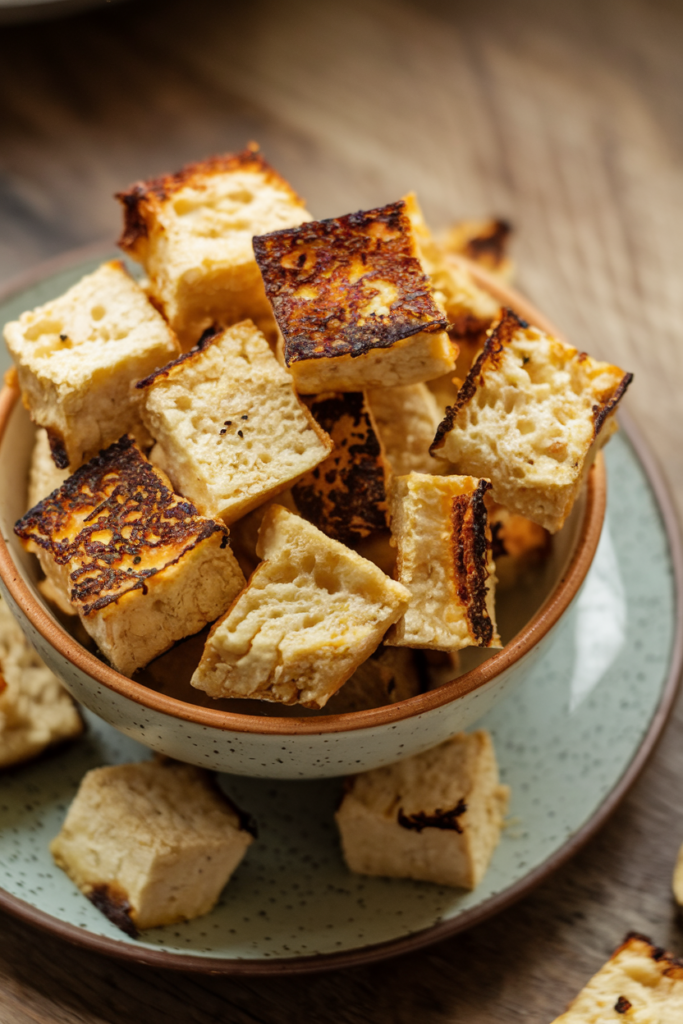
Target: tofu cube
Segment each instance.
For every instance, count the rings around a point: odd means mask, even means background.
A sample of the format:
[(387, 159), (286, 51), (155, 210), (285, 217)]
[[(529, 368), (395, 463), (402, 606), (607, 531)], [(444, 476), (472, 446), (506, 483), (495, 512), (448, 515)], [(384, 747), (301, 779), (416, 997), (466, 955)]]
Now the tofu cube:
[(639, 1024), (676, 1024), (683, 1020), (683, 962), (653, 944), (646, 937), (632, 933), (571, 1003), (567, 1011), (555, 1019), (554, 1024), (608, 1024), (621, 1022)]
[(367, 398), (385, 456), (394, 475), (401, 476), (413, 472), (420, 472), (432, 475), (447, 472), (449, 468), (447, 461), (431, 456), (429, 449), (441, 419), (435, 398), (426, 384), (419, 383), (402, 387), (373, 389), (367, 393)]
[(22, 398), (34, 421), (47, 430), (54, 463), (61, 469), (74, 469), (125, 434), (132, 433), (141, 444), (150, 441), (140, 418), (141, 394), (135, 390), (135, 383), (179, 354), (179, 345), (172, 331), (119, 261), (111, 261), (84, 278), (62, 296), (25, 314), (5, 326), (4, 337), (16, 366)]
[(146, 269), (151, 293), (186, 350), (192, 347), (213, 323), (226, 327), (249, 317), (263, 327), (273, 319), (252, 249), (252, 236), (301, 224), (310, 219), (303, 202), (283, 179), (271, 168), (253, 146), (238, 154), (219, 156), (184, 167), (180, 172), (136, 184), (116, 196), (124, 206), (125, 224), (119, 246)]
[(36, 432), (29, 473), (28, 498), (28, 508), (31, 508), (62, 485), (69, 475), (68, 470), (58, 468), (52, 459), (49, 440), (47, 432), (44, 428), (38, 428)]
[(284, 357), (300, 393), (315, 394), (325, 391), (356, 391), (372, 387), (397, 386), (429, 380), (455, 368), (455, 351), (445, 331), (448, 324), (443, 310), (436, 302), (422, 265), (403, 200), (384, 207), (308, 224), (254, 238), (254, 250), (284, 343)]
[(505, 311), (440, 425), (431, 451), (450, 460), (456, 472), (491, 479), (493, 499), (513, 512), (529, 518), (552, 533), (560, 529), (569, 514), (594, 456), (616, 429), (615, 410), (633, 377), (617, 367), (598, 361), (521, 320), (510, 310)]
[(277, 505), (268, 510), (261, 526), (257, 552), (264, 561), (253, 574), (246, 589), (210, 633), (201, 661), (190, 683), (213, 697), (249, 698), (321, 708), (379, 644), (388, 627), (405, 611), (410, 597), (406, 589), (383, 574), (377, 567), (328, 537), (305, 520)]
[(462, 733), (426, 752), (391, 765), (359, 774), (348, 779), (345, 794), (336, 815), (345, 860), (351, 871), (368, 875), (407, 878), (472, 890), (482, 881), (498, 842), (509, 797), (509, 788), (500, 785), (494, 747), (489, 733), (481, 730), (468, 735)]
[(128, 436), (123, 438), (78, 470), (56, 491), (21, 518), (14, 528), (27, 550), (37, 553), (46, 576), (68, 595), (87, 631), (116, 669), (128, 676), (182, 638), (196, 632), (218, 617), (244, 586), (244, 577), (229, 546), (228, 531), (224, 524), (201, 516), (188, 500), (173, 493), (164, 474), (153, 468)]
[(189, 765), (172, 762), (151, 761), (135, 764), (124, 764), (90, 770), (84, 777), (58, 836), (49, 845), (55, 861), (98, 909), (126, 933), (136, 938), (142, 929), (186, 921), (210, 913), (253, 839), (248, 819), (226, 798), (209, 773)]
[(45, 665), (26, 639), (4, 600), (0, 597), (0, 769), (25, 761), (37, 756), (50, 746), (78, 736), (83, 732), (83, 721), (74, 703), (57, 678)]
[(335, 449), (324, 461), (295, 484), (292, 490), (292, 497), (300, 514), (327, 535), (346, 544), (351, 544), (378, 531), (388, 529), (387, 489), (390, 471), (382, 450), (373, 418), (365, 395), (361, 392), (331, 392), (310, 398), (307, 404), (316, 422), (330, 437)]
[(412, 593), (410, 607), (389, 633), (386, 642), (391, 645), (454, 651), (470, 646), (501, 647), (496, 628), (494, 598), (495, 574), (485, 496), (491, 485), (485, 480), (457, 476), (443, 477), (412, 473), (394, 480), (391, 502), (392, 535), (397, 547), (396, 578)]
[(249, 320), (205, 338), (198, 347), (137, 385), (144, 397), (143, 419), (157, 442), (150, 459), (167, 473), (176, 489), (193, 501), (202, 514), (231, 523), (282, 490), (323, 461), (331, 452), (333, 444), (295, 393), (290, 375), (280, 366), (262, 334)]

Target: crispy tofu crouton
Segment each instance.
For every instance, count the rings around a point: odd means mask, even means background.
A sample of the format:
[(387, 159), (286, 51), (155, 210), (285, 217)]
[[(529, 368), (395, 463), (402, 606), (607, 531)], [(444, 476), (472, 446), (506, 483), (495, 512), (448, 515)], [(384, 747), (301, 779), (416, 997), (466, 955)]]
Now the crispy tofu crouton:
[(213, 323), (226, 327), (248, 318), (265, 328), (273, 319), (252, 249), (252, 237), (283, 228), (292, 227), (310, 219), (303, 201), (260, 155), (254, 146), (236, 155), (219, 156), (186, 166), (179, 173), (137, 183), (117, 196), (124, 206), (125, 224), (119, 246), (143, 265), (150, 281), (150, 291), (187, 351)]
[(315, 396), (307, 401), (309, 409), (322, 430), (330, 436), (335, 448), (326, 459), (293, 486), (292, 497), (300, 514), (328, 536), (349, 545), (378, 531), (387, 530), (387, 491), (390, 469), (384, 456), (368, 401), (363, 392), (332, 392)]
[(28, 642), (4, 600), (0, 597), (0, 769), (25, 761), (37, 756), (50, 746), (78, 736), (83, 732), (83, 722), (74, 703), (55, 675), (51, 672)]
[(401, 476), (413, 472), (422, 472), (434, 475), (448, 471), (449, 466), (446, 461), (432, 456), (429, 451), (437, 427), (442, 418), (433, 395), (427, 385), (421, 383), (402, 387), (373, 389), (367, 393), (367, 398), (385, 454), (394, 475)]
[(529, 518), (552, 533), (560, 529), (569, 514), (594, 455), (616, 429), (614, 413), (633, 376), (614, 366), (598, 361), (521, 320), (507, 309), (485, 346), (439, 428), (431, 451), (450, 460), (456, 472), (488, 477), (493, 485), (492, 497), (511, 511)]
[(369, 387), (396, 386), (424, 381), (453, 369), (455, 352), (445, 332), (447, 322), (425, 275), (403, 201), (383, 207), (255, 237), (254, 250), (284, 343), (284, 357), (299, 392), (312, 395), (325, 391), (358, 391)]
[(199, 768), (175, 762), (150, 761), (137, 764), (123, 764), (91, 770), (84, 777), (58, 836), (49, 845), (56, 863), (99, 910), (126, 933), (136, 938), (139, 930), (188, 920), (210, 913), (253, 839), (248, 820), (219, 789), (213, 776)]
[(178, 342), (169, 327), (119, 261), (111, 261), (85, 277), (60, 297), (5, 325), (5, 340), (15, 362), (23, 400), (35, 423), (47, 429), (53, 460), (60, 469), (74, 469), (128, 432), (142, 443), (150, 441), (140, 418), (141, 397), (134, 386), (137, 381), (179, 354)]
[(494, 747), (488, 732), (481, 730), (468, 735), (461, 733), (431, 750), (392, 765), (358, 774), (348, 779), (346, 792), (336, 815), (345, 861), (351, 871), (368, 875), (407, 878), (472, 890), (482, 880), (498, 842), (509, 797), (509, 788), (500, 785)]
[(262, 334), (249, 320), (205, 338), (196, 348), (137, 385), (144, 396), (143, 419), (157, 442), (150, 459), (167, 473), (176, 489), (191, 500), (202, 514), (231, 523), (284, 489), (327, 458), (334, 445), (296, 395), (290, 375), (278, 363)]
[(572, 1002), (566, 1012), (557, 1017), (553, 1024), (606, 1024), (631, 1021), (635, 1024), (677, 1024), (683, 1019), (683, 962), (653, 944), (644, 936), (630, 934), (607, 962)]
[(523, 516), (511, 512), (503, 506), (490, 502), (488, 509), (488, 516), (492, 537), (492, 551), (496, 572), (496, 589), (499, 594), (502, 589), (510, 589), (524, 580), (529, 571), (539, 567), (550, 556), (551, 546), (550, 536), (547, 530)]
[(511, 281), (513, 274), (513, 265), (507, 253), (508, 244), (512, 229), (510, 224), (505, 220), (492, 218), (477, 220), (465, 220), (452, 225), (442, 242), (443, 247), (446, 252), (466, 257), (506, 281)]
[(19, 520), (14, 528), (27, 550), (37, 553), (46, 576), (61, 590), (67, 592), (86, 630), (113, 665), (128, 676), (182, 638), (196, 632), (218, 617), (242, 588), (245, 581), (229, 545), (227, 528), (223, 524), (201, 516), (189, 501), (172, 492), (164, 475), (149, 464), (130, 437), (125, 437), (75, 472), (63, 485)]
[(380, 646), (370, 657), (359, 666), (348, 680), (329, 700), (325, 709), (329, 714), (339, 714), (372, 709), (395, 703), (417, 695), (423, 690), (414, 653), (410, 649), (393, 648)]
[(242, 697), (321, 708), (379, 644), (388, 627), (404, 612), (411, 597), (406, 589), (383, 574), (377, 567), (328, 537), (305, 520), (276, 505), (269, 509), (261, 526), (257, 552), (264, 560), (250, 579), (247, 587), (212, 631), (191, 684), (214, 697)]
[(441, 477), (412, 473), (395, 479), (391, 498), (392, 533), (397, 547), (396, 578), (412, 593), (410, 607), (389, 633), (386, 642), (394, 646), (411, 646), (453, 651), (469, 646), (500, 647), (495, 621), (494, 594), (495, 576), (485, 498), (490, 483), (470, 477)]
[(53, 461), (47, 431), (43, 428), (38, 428), (36, 432), (29, 473), (28, 496), (28, 509), (32, 508), (56, 489), (66, 480), (69, 474), (68, 470), (58, 468)]

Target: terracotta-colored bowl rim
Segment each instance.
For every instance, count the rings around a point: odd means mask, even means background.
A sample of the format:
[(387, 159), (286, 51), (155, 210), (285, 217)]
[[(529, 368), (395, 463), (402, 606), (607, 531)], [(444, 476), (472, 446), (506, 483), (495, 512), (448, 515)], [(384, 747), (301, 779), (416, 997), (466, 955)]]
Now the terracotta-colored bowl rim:
[[(472, 693), (520, 660), (538, 644), (562, 616), (575, 596), (592, 562), (601, 532), (606, 502), (606, 477), (602, 455), (589, 472), (585, 513), (576, 547), (564, 574), (553, 592), (527, 624), (504, 648), (477, 667), (436, 689), (393, 704), (370, 710), (310, 718), (258, 716), (198, 706), (157, 692), (119, 673), (86, 650), (49, 616), (20, 576), (4, 538), (0, 538), (0, 576), (13, 598), (42, 637), (66, 659), (94, 680), (140, 705), (185, 721), (221, 730), (272, 735), (319, 735), (381, 726), (428, 712)], [(517, 293), (474, 265), (467, 265), (478, 282), (504, 304), (510, 306), (527, 319), (557, 334), (548, 321)], [(17, 388), (5, 386), (0, 394), (0, 445), (19, 394)]]

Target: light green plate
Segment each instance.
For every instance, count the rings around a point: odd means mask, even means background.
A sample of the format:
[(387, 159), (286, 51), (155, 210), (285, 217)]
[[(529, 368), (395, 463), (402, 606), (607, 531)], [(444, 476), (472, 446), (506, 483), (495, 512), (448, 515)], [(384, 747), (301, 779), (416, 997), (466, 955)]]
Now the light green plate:
[[(472, 893), (405, 881), (362, 878), (347, 871), (340, 855), (333, 818), (341, 781), (281, 782), (221, 776), (223, 789), (258, 820), (259, 837), (224, 892), (218, 907), (208, 916), (186, 924), (147, 931), (139, 941), (129, 939), (98, 912), (53, 864), (48, 849), (84, 773), (95, 766), (145, 758), (149, 751), (88, 714), (87, 738), (0, 778), (0, 906), (66, 938), (114, 955), (182, 969), (239, 973), (304, 971), (376, 959), (430, 942), (478, 922), (524, 894), (577, 849), (599, 827), (634, 780), (657, 739), (673, 700), (681, 659), (677, 614), (680, 573), (675, 523), (660, 481), (632, 430), (611, 440), (605, 451), (608, 473), (608, 505), (604, 530), (595, 560), (577, 599), (555, 633), (554, 641), (519, 688), (479, 723), (493, 733), (503, 781), (512, 786), (510, 820), (483, 883)], [(54, 277), (0, 307), (0, 323), (56, 292)], [(73, 269), (65, 274), (64, 287), (73, 280)]]

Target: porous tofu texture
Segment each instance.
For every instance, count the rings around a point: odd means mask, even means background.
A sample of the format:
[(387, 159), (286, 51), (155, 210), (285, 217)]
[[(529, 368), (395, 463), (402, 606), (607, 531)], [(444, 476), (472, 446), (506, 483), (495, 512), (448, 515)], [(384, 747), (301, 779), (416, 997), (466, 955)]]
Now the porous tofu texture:
[(447, 321), (443, 310), (436, 302), (420, 260), (403, 200), (380, 208), (308, 224), (254, 238), (254, 250), (284, 343), (284, 358), (300, 393), (315, 394), (325, 391), (359, 391), (366, 388), (406, 385), (434, 378), (455, 368), (455, 351), (446, 334)]
[(617, 428), (613, 413), (633, 377), (619, 368), (594, 359), (519, 319), (510, 309), (505, 311), (438, 429), (431, 451), (450, 460), (456, 472), (491, 479), (493, 499), (514, 512), (529, 518), (554, 534), (563, 525), (579, 492), (586, 471), (599, 448)]
[(344, 797), (336, 815), (345, 860), (351, 871), (369, 875), (408, 878), (472, 890), (482, 880), (498, 842), (509, 797), (509, 788), (500, 785), (494, 747), (489, 733), (481, 730), (468, 735), (463, 733), (426, 752), (391, 765), (359, 774), (348, 779)]
[(154, 300), (158, 302), (186, 350), (196, 343), (205, 329), (215, 323), (225, 327), (247, 318), (262, 324), (272, 317), (252, 248), (252, 236), (300, 224), (310, 219), (304, 204), (287, 183), (260, 156), (254, 146), (239, 154), (220, 156), (187, 166), (178, 173), (139, 183), (117, 196), (125, 208), (125, 226), (119, 245), (145, 268)]
[(335, 448), (324, 461), (293, 486), (292, 497), (300, 514), (329, 536), (346, 544), (351, 544), (378, 531), (387, 530), (387, 489), (391, 470), (384, 456), (373, 417), (365, 395), (361, 392), (328, 392), (308, 399), (308, 406), (317, 423), (330, 436)]
[(93, 769), (85, 775), (59, 834), (49, 846), (55, 860), (81, 891), (116, 925), (135, 938), (141, 929), (189, 920), (209, 913), (253, 840), (244, 817), (218, 788), (211, 775), (196, 767), (172, 762), (154, 761)]
[(414, 471), (434, 475), (448, 471), (448, 462), (430, 455), (429, 449), (441, 418), (434, 395), (425, 384), (415, 384), (402, 387), (373, 389), (367, 393), (367, 399), (385, 455), (394, 475), (401, 476)]
[(15, 363), (23, 400), (35, 422), (47, 429), (54, 461), (59, 468), (73, 470), (126, 433), (132, 433), (141, 444), (150, 441), (140, 418), (141, 394), (135, 390), (136, 382), (177, 356), (180, 350), (173, 332), (119, 261), (110, 261), (80, 281), (59, 298), (26, 313), (4, 327), (5, 340)]
[(413, 473), (394, 480), (391, 499), (392, 536), (397, 547), (396, 577), (411, 593), (411, 606), (388, 634), (386, 642), (391, 645), (420, 647), (451, 651), (470, 646), (497, 647), (501, 645), (496, 629), (494, 600), (495, 574), (485, 497), (490, 486), (488, 481), (459, 476), (441, 477)]
[(80, 735), (83, 730), (83, 722), (72, 700), (54, 674), (48, 669), (28, 642), (11, 613), (4, 599), (0, 598), (0, 769), (27, 760), (40, 754), (49, 746)]
[(138, 385), (144, 397), (143, 419), (157, 442), (150, 458), (166, 472), (179, 492), (191, 499), (202, 513), (231, 523), (287, 487), (325, 459), (333, 448), (331, 441), (296, 395), (290, 375), (280, 366), (262, 334), (249, 320), (205, 339), (197, 348)]
[(565, 1013), (556, 1018), (553, 1024), (648, 1024), (679, 1024), (683, 1019), (683, 962), (655, 946), (644, 936), (631, 934), (573, 1001)]
[(410, 598), (409, 592), (373, 565), (286, 509), (275, 505), (268, 510), (261, 526), (257, 552), (264, 560), (253, 574), (246, 588), (211, 632), (199, 665), (190, 682), (213, 697), (253, 698), (320, 709), (379, 644), (388, 627), (404, 612)]
[(164, 474), (153, 468), (127, 436), (71, 475), (62, 487), (33, 508), (14, 526), (26, 549), (37, 554), (46, 576), (61, 590), (67, 593), (85, 628), (117, 670), (128, 676), (184, 637), (197, 632), (220, 615), (244, 585), (244, 577), (229, 546), (228, 532), (224, 524), (201, 516), (188, 500), (173, 493)]

